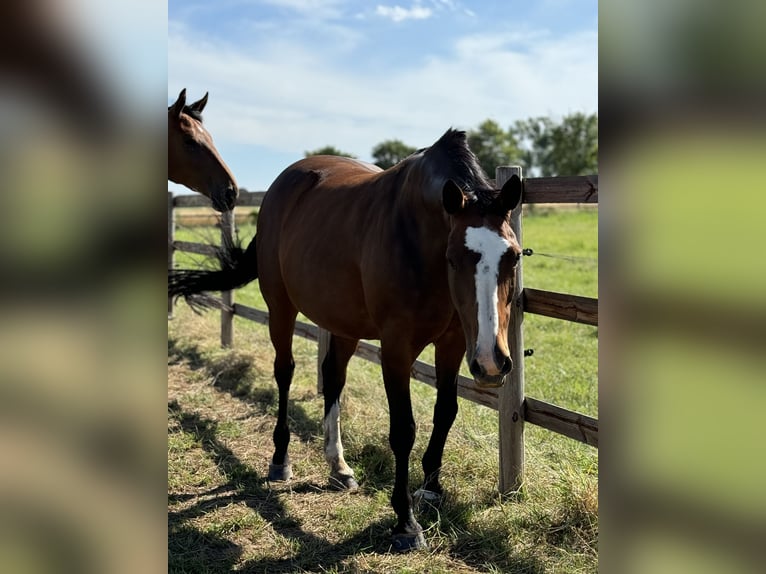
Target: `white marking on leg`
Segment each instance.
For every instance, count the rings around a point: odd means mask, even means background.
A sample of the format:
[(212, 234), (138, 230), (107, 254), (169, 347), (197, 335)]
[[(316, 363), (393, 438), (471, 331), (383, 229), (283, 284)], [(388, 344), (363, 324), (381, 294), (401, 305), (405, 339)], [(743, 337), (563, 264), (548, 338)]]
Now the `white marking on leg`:
[(339, 403), (337, 400), (332, 406), (325, 418), (323, 423), (324, 431), (324, 435), (325, 457), (331, 469), (331, 474), (339, 474), (353, 476), (353, 470), (346, 464), (343, 454), (343, 448), (340, 435), (339, 408)]
[(477, 264), (475, 278), (478, 313), (478, 335), (476, 343), (476, 359), (483, 367), (487, 373), (492, 375), (500, 373), (494, 359), (494, 348), (497, 340), (499, 320), (497, 307), (498, 303), (498, 287), (497, 282), (501, 257), (510, 247), (511, 243), (496, 232), (485, 227), (468, 227), (466, 231), (465, 244), (466, 248), (480, 255), (480, 259)]

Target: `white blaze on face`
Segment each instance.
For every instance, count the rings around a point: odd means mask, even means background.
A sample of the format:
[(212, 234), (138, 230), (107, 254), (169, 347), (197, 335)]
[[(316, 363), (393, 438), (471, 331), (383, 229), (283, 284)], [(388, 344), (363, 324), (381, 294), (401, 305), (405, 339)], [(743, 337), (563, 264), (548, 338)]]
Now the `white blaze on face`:
[(475, 358), (489, 374), (496, 374), (498, 370), (494, 359), (494, 349), (498, 333), (499, 318), (498, 313), (498, 278), (500, 258), (510, 247), (510, 242), (496, 232), (485, 227), (467, 227), (465, 238), (465, 245), (467, 249), (480, 255), (480, 259), (477, 264), (475, 278), (478, 313), (478, 333)]

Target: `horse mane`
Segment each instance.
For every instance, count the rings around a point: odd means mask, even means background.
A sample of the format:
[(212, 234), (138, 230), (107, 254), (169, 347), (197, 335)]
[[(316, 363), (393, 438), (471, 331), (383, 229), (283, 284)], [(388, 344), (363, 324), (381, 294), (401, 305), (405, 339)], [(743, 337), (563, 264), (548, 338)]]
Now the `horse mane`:
[(438, 161), (437, 158), (446, 159), (451, 177), (468, 196), (470, 203), (476, 203), (481, 211), (495, 211), (498, 198), (498, 193), (481, 167), (477, 158), (468, 146), (467, 135), (465, 131), (449, 128), (438, 141), (429, 148), (425, 148), (425, 155)]

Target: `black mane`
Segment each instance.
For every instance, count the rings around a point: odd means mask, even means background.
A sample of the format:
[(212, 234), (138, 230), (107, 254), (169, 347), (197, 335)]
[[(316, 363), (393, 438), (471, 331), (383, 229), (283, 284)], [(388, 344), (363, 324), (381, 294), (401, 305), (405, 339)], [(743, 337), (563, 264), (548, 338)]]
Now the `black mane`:
[(472, 201), (478, 203), (479, 208), (483, 211), (494, 211), (497, 203), (498, 193), (479, 164), (478, 159), (468, 146), (466, 132), (450, 128), (445, 133), (436, 143), (426, 150), (426, 154), (439, 153), (448, 160), (452, 178), (464, 192), (468, 194)]

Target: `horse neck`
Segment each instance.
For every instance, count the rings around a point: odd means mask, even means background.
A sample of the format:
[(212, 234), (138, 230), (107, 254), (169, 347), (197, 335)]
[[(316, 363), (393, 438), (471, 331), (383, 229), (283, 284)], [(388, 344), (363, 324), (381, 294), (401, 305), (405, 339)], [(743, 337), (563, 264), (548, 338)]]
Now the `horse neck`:
[(181, 162), (179, 160), (178, 156), (179, 152), (178, 147), (178, 141), (181, 136), (177, 133), (177, 129), (172, 122), (174, 121), (169, 115), (168, 128), (168, 153), (167, 158), (168, 180), (178, 183), (183, 183), (182, 179), (184, 175)]
[(445, 214), (443, 207), (441, 189), (446, 178), (434, 177), (427, 165), (417, 159), (406, 160), (396, 168), (389, 170), (386, 176), (394, 179), (389, 186), (395, 190), (397, 208), (411, 210), (424, 213), (434, 218), (443, 219)]
[(396, 190), (393, 206), (395, 213), (394, 219), (407, 220), (417, 232), (420, 237), (420, 243), (424, 248), (441, 250), (446, 248), (446, 244), (450, 229), (449, 217), (444, 209), (442, 199), (442, 190), (445, 178), (433, 177), (431, 173), (416, 165), (403, 170), (395, 176), (400, 180), (393, 186)]

